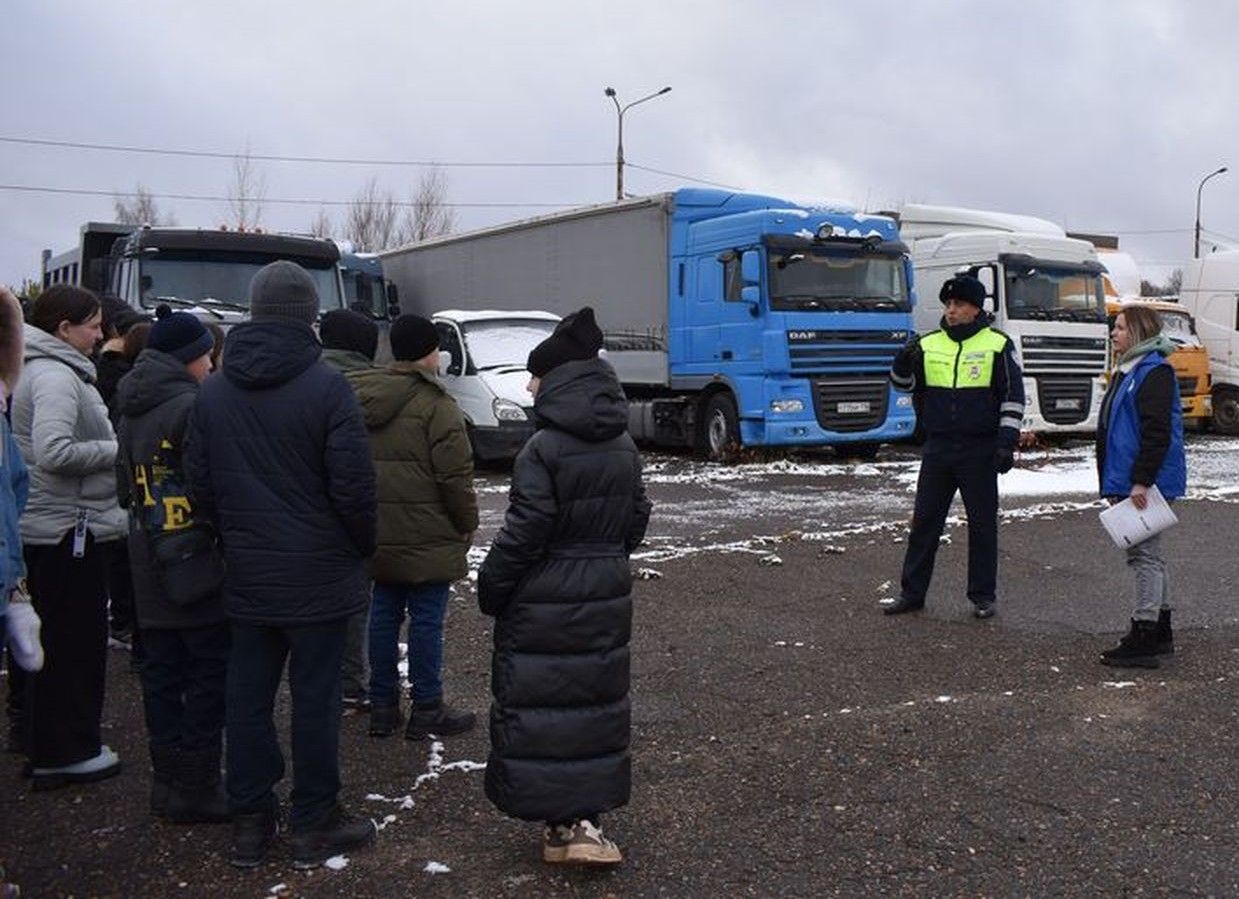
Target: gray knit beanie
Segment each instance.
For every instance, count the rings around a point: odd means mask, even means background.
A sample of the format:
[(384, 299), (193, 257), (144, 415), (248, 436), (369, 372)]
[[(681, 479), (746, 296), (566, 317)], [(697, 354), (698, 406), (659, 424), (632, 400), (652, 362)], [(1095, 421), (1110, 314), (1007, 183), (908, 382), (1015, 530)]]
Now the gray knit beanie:
[(265, 266), (257, 272), (251, 282), (249, 294), (252, 321), (275, 321), (298, 322), (312, 326), (316, 322), (319, 311), (319, 299), (314, 282), (302, 267), (290, 261), (280, 260)]

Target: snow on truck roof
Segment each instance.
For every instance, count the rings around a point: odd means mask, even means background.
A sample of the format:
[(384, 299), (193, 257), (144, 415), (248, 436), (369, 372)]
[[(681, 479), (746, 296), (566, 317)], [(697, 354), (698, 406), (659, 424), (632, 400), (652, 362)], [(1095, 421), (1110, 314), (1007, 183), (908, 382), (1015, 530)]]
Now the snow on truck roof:
[(493, 309), (473, 310), (447, 309), (433, 313), (431, 318), (443, 318), (458, 322), (462, 322), (493, 320), (530, 320), (559, 321), (561, 316), (541, 310), (497, 310)]

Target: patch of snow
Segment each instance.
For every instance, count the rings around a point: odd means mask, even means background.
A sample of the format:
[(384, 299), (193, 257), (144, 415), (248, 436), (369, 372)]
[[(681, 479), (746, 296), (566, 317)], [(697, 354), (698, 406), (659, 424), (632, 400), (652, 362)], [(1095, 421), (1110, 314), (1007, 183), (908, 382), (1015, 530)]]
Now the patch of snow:
[(447, 865), (433, 861), (429, 861), (423, 869), (423, 872), (434, 875), (450, 873), (451, 869)]
[(759, 558), (759, 564), (767, 566), (777, 566), (783, 564), (783, 560), (777, 554), (770, 554)]
[(349, 862), (349, 857), (342, 855), (337, 855), (329, 858), (322, 864), (329, 869), (336, 871), (342, 870), (348, 866)]
[(650, 580), (661, 579), (663, 576), (662, 572), (652, 568), (645, 567), (641, 567), (636, 570), (636, 577), (640, 580)]
[(1102, 686), (1116, 689), (1120, 689), (1137, 686), (1137, 682), (1133, 681), (1107, 681), (1102, 683)]
[(956, 701), (949, 695), (944, 695), (946, 694), (935, 697), (934, 702), (939, 703), (950, 703)]

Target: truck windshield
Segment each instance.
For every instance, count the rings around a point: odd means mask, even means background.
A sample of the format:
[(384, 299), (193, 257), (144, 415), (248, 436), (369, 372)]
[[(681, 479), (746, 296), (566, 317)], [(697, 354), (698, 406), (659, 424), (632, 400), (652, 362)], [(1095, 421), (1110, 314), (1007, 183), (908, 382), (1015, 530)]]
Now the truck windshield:
[(554, 320), (522, 319), (496, 319), (468, 322), (463, 325), (465, 342), (474, 368), (480, 370), (503, 368), (524, 368), (529, 354), (535, 346), (551, 334), (558, 322)]
[(786, 251), (771, 249), (768, 274), (771, 309), (778, 311), (829, 311), (854, 310), (909, 311), (910, 306), (901, 257), (804, 250)]
[(1106, 321), (1104, 289), (1101, 275), (1075, 269), (1059, 268), (1038, 263), (1034, 266), (1023, 268), (1008, 267), (1005, 274), (1007, 311), (1010, 318), (1094, 322)]
[(1192, 325), (1191, 317), (1186, 311), (1170, 310), (1161, 310), (1159, 314), (1161, 319), (1163, 333), (1179, 346), (1203, 346)]
[[(173, 298), (189, 302), (212, 300), (235, 307), (248, 308), (249, 284), (256, 272), (277, 257), (248, 253), (210, 253), (160, 250), (156, 256), (141, 259), (141, 296), (143, 306), (154, 306), (162, 298)], [(322, 260), (292, 259), (302, 266), (314, 281), (318, 293), (321, 311), (342, 307), (335, 267)]]

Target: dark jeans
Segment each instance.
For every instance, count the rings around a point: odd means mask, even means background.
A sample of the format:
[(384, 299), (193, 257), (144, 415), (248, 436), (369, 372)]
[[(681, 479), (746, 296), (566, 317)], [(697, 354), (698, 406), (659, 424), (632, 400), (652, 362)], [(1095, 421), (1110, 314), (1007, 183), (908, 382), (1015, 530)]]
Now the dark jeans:
[(215, 625), (185, 629), (149, 629), (144, 632), (146, 659), (141, 671), (145, 716), (150, 743), (160, 746), (176, 746), (189, 751), (219, 750), (224, 722), (226, 671), (231, 637), (228, 623)]
[(302, 626), (268, 626), (233, 622), (232, 647), (228, 662), (226, 720), (228, 733), (227, 786), (232, 811), (237, 814), (264, 811), (273, 805), (273, 787), (283, 777), (285, 766), (274, 723), (274, 706), (286, 659), (292, 704), (291, 744), (293, 765), (292, 813), (290, 823), (294, 829), (314, 825), (335, 806), (340, 785), (338, 743), (341, 702), (341, 666), (347, 622), (343, 619)]
[(106, 573), (112, 543), (96, 543), (92, 535), (87, 537), (85, 555), (78, 560), (72, 557), (72, 531), (56, 545), (27, 545), (24, 549), (28, 585), (34, 606), (42, 622), (41, 639), (46, 658), (41, 672), (27, 673), (12, 665), (10, 671), (22, 738), (33, 767), (61, 767), (94, 758), (101, 751), (101, 718), (105, 691), (108, 631)]
[(443, 692), (441, 677), (443, 654), (443, 626), (449, 590), (448, 583), (428, 583), (408, 585), (375, 582), (370, 615), (370, 699), (374, 706), (392, 706), (398, 702), (398, 635), (407, 610), (409, 618), (408, 637), (408, 660), (413, 705), (428, 705), (441, 701)]
[(918, 481), (913, 521), (901, 577), (901, 596), (906, 599), (923, 603), (930, 584), (937, 550), (951, 504), (957, 490), (962, 494), (968, 520), (968, 598), (979, 606), (995, 601), (997, 573), (997, 533), (998, 503), (997, 474), (994, 463), (995, 443), (993, 439), (953, 439), (931, 438), (924, 448)]
[(368, 665), (368, 648), (369, 608), (348, 617), (346, 640), (342, 666), (342, 694), (347, 697), (363, 698), (367, 697)]

